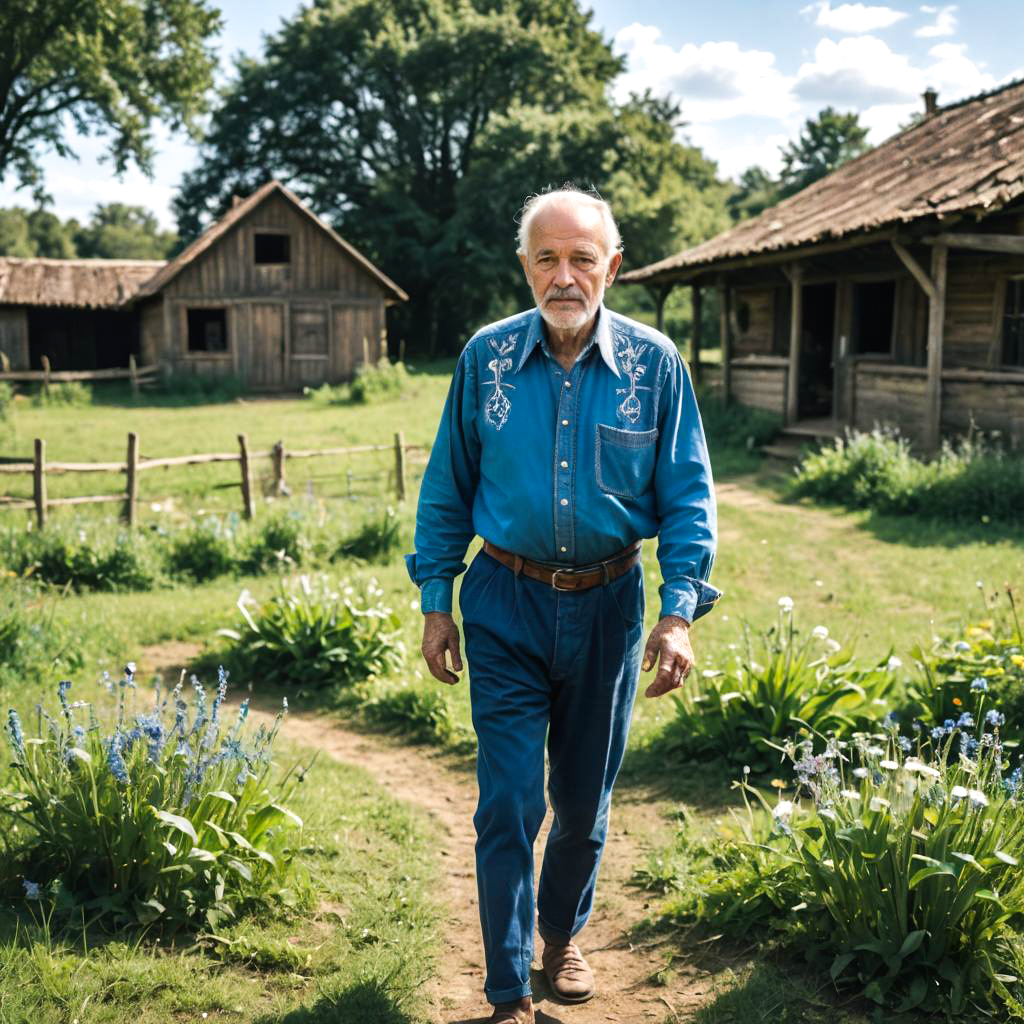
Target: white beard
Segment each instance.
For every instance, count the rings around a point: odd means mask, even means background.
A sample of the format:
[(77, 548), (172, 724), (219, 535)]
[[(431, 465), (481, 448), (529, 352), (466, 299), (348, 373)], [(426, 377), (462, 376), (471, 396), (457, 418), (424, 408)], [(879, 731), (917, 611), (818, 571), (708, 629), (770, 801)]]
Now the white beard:
[(592, 313), (582, 305), (575, 309), (557, 310), (548, 309), (544, 306), (541, 307), (541, 314), (546, 323), (557, 330), (577, 330), (586, 324)]

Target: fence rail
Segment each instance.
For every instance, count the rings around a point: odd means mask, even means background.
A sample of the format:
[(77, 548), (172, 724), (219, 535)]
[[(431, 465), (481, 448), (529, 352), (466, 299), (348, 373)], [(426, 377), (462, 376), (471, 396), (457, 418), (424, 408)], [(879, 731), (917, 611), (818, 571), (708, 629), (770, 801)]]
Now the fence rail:
[[(390, 451), (394, 453), (395, 489), (397, 501), (406, 499), (406, 453), (412, 450), (426, 450), (424, 445), (405, 444), (403, 432), (398, 431), (392, 443), (291, 451), (279, 440), (268, 451), (250, 451), (246, 434), (237, 434), (239, 451), (227, 453), (203, 453), (145, 459), (139, 456), (139, 435), (131, 431), (127, 436), (127, 451), (125, 462), (47, 462), (46, 457), (46, 440), (34, 439), (34, 460), (0, 464), (0, 474), (33, 474), (33, 496), (30, 500), (18, 496), (0, 495), (0, 509), (34, 509), (38, 526), (45, 527), (48, 509), (56, 506), (116, 502), (123, 503), (122, 517), (130, 527), (137, 523), (138, 488), (139, 474), (150, 469), (230, 462), (239, 463), (240, 477), (236, 485), (241, 487), (243, 515), (250, 519), (253, 514), (252, 462), (256, 459), (271, 459), (273, 477), (271, 490), (274, 495), (287, 494), (286, 460)], [(124, 473), (126, 477), (125, 491), (113, 494), (50, 498), (47, 494), (47, 477), (55, 474), (96, 472)]]
[(9, 357), (0, 351), (0, 381), (21, 382), (40, 382), (46, 390), (52, 383), (120, 380), (130, 380), (133, 393), (137, 394), (142, 386), (156, 383), (161, 371), (157, 364), (138, 367), (134, 355), (129, 355), (129, 366), (125, 368), (111, 368), (94, 370), (52, 371), (49, 359), (45, 354), (41, 358), (42, 370), (11, 370)]

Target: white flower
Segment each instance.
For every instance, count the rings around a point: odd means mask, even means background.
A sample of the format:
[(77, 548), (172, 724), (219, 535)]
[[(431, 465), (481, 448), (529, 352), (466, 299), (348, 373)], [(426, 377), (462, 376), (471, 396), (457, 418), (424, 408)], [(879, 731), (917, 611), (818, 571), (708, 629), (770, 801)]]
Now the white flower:
[(830, 638), (825, 641), (826, 649), (831, 653), (837, 653), (841, 648), (841, 644)]
[(968, 797), (972, 805), (977, 808), (983, 807), (987, 806), (989, 802), (987, 796), (980, 790), (973, 789), (968, 791)]
[(880, 761), (880, 766), (888, 770), (895, 770), (899, 768), (898, 762), (889, 759), (885, 759)]
[(891, 807), (890, 801), (878, 796), (873, 796), (869, 805), (870, 811), (877, 812)]
[(814, 580), (814, 585), (818, 587), (822, 587), (824, 584), (822, 580), (818, 579)]
[(966, 787), (959, 785), (952, 787), (951, 796), (956, 799), (962, 799), (968, 796), (968, 791)]
[(783, 596), (778, 599), (778, 604), (783, 613), (790, 613), (793, 611), (794, 603), (791, 597)]
[(793, 812), (794, 806), (792, 801), (786, 800), (781, 800), (773, 810), (773, 817), (778, 818), (789, 818)]
[(891, 672), (903, 666), (901, 659), (894, 655), (892, 655), (888, 660), (886, 666), (887, 670)]
[(906, 761), (904, 766), (908, 771), (917, 773), (932, 778), (940, 778), (940, 772), (932, 766), (925, 764), (919, 760), (911, 758)]
[(819, 640), (824, 640), (828, 638), (828, 628), (822, 625), (818, 625), (812, 631), (812, 638)]
[(885, 752), (884, 749), (876, 745), (873, 745), (866, 748), (866, 753), (871, 756), (875, 757), (879, 757), (883, 756)]
[(842, 790), (841, 793), (842, 796), (850, 800), (859, 800), (860, 796), (859, 792), (852, 790)]
[(868, 768), (863, 767), (859, 767), (854, 769), (853, 769), (852, 773), (855, 777), (860, 778), (867, 778), (869, 774)]

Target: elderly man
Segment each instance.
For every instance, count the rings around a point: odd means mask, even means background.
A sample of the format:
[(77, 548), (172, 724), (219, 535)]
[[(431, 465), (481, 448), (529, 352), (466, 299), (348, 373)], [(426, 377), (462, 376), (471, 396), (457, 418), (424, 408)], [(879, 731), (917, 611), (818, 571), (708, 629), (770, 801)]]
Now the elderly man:
[[(538, 307), (483, 328), (470, 339), (458, 362), (421, 489), (410, 575), (421, 590), (424, 658), (436, 679), (455, 684), (462, 669), (459, 632), (451, 615), (453, 583), (473, 536), (485, 539), (461, 585), (460, 602), (469, 666), (472, 715), (478, 739), (477, 880), (486, 965), (485, 992), (496, 1024), (532, 1024), (531, 968), (534, 926), (533, 845), (545, 814), (544, 753), (546, 737), (550, 768), (548, 788), (554, 817), (545, 850), (536, 903), (536, 923), (544, 944), (541, 966), (556, 997), (581, 1003), (594, 993), (594, 977), (573, 940), (590, 915), (608, 825), (611, 790), (623, 756), (639, 672), (659, 667), (645, 694), (653, 698), (678, 687), (694, 662), (688, 629), (720, 596), (708, 582), (716, 545), (716, 513), (707, 450), (693, 390), (677, 349), (663, 334), (605, 309), (602, 300), (622, 261), (619, 233), (607, 203), (568, 186), (528, 200), (521, 217), (518, 254)], [(640, 540), (658, 535), (661, 574), (661, 618), (643, 646), (644, 595)]]

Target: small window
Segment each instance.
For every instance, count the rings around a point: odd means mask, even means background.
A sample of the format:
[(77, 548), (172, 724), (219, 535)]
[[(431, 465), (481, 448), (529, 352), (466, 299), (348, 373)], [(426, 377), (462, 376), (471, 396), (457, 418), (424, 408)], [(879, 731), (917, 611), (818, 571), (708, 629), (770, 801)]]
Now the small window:
[(223, 353), (228, 351), (226, 312), (225, 308), (195, 308), (187, 310), (188, 339), (188, 352), (198, 352)]
[(1011, 279), (1006, 282), (1006, 291), (1002, 326), (1003, 358), (1003, 365), (1014, 366), (1024, 366), (1024, 279)]
[(852, 351), (856, 354), (891, 354), (893, 349), (893, 333), (895, 306), (895, 281), (858, 282), (853, 285)]
[(288, 264), (290, 260), (290, 235), (282, 233), (268, 233), (254, 233), (254, 261), (257, 265), (280, 264)]

